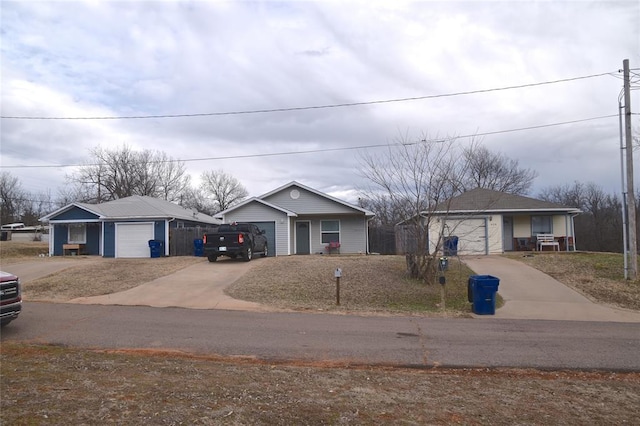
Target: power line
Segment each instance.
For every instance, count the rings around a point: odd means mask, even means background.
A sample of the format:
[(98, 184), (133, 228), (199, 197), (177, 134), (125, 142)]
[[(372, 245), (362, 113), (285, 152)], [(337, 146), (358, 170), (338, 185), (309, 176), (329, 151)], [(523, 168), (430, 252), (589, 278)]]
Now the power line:
[(615, 76), (615, 72), (602, 73), (535, 83), (526, 84), (496, 88), (467, 91), (452, 93), (382, 100), (311, 106), (235, 111), (204, 113), (178, 114), (152, 115), (128, 116), (105, 116), (83, 117), (52, 117), (8, 116), (0, 116), (3, 119), (36, 120), (110, 120), (143, 119), (187, 118), (200, 117), (257, 114), (300, 111), (322, 109), (339, 108), (404, 102), (440, 98), (460, 96), (524, 88), (588, 79), (607, 75), (611, 76)]
[[(415, 142), (392, 144), (375, 144), (350, 147), (325, 148), (312, 150), (279, 152), (273, 153), (252, 154), (199, 158), (153, 161), (148, 163), (192, 162), (237, 159), (270, 157), (279, 156), (330, 152), (369, 149), (393, 146), (408, 146), (426, 142), (441, 142), (442, 138), (430, 140), (431, 141), (423, 140)], [(529, 130), (579, 123), (609, 118), (618, 117), (618, 114), (581, 119), (519, 128), (486, 132), (455, 136), (450, 139), (476, 137), (508, 133)], [(11, 166), (0, 165), (0, 169), (35, 168), (63, 168), (87, 166), (97, 166), (104, 163), (96, 163), (92, 164), (72, 164), (50, 165), (33, 165)]]

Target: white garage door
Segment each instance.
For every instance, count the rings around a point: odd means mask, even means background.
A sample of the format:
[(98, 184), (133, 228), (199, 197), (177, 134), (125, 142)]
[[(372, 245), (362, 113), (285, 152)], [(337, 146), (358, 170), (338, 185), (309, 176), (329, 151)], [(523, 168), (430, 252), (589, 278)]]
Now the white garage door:
[(139, 258), (150, 257), (150, 251), (148, 241), (154, 238), (154, 223), (118, 223), (116, 226), (116, 251), (115, 256), (119, 258)]
[(450, 235), (458, 236), (458, 255), (483, 254), (487, 254), (486, 224), (485, 219), (467, 219), (453, 220), (449, 219), (447, 223)]

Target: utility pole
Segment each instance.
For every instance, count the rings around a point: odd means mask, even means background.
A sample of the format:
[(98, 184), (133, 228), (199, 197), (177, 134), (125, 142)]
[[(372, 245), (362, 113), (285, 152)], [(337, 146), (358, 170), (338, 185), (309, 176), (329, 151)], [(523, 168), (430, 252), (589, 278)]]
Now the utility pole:
[(634, 190), (633, 155), (633, 149), (631, 125), (630, 67), (628, 58), (623, 60), (624, 86), (624, 104), (626, 155), (626, 163), (628, 212), (627, 216), (628, 222), (628, 234), (630, 259), (629, 266), (629, 279), (633, 281), (638, 280), (638, 256), (637, 237), (636, 214), (636, 207)]

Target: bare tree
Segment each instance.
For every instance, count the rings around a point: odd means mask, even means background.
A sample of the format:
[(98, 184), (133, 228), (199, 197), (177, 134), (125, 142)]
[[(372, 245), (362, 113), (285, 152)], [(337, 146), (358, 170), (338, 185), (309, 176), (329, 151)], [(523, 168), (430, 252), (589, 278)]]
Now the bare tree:
[(185, 208), (198, 211), (212, 216), (216, 213), (216, 205), (212, 202), (211, 202), (200, 188), (188, 187), (181, 194), (178, 204)]
[(40, 218), (50, 211), (54, 205), (49, 192), (39, 193), (30, 193), (24, 190), (18, 178), (12, 175), (8, 172), (2, 172), (0, 175), (0, 197), (1, 209), (0, 222), (3, 224), (15, 222), (23, 222), (28, 226), (33, 226), (38, 224)]
[(575, 218), (575, 229), (576, 237), (582, 249), (592, 251), (621, 252), (623, 247), (622, 234), (622, 203), (617, 196), (605, 193), (601, 187), (593, 183), (584, 184), (579, 182), (575, 182), (571, 185), (564, 185), (545, 188), (538, 196), (538, 198), (570, 207), (577, 207), (584, 212)]
[(184, 163), (173, 159), (162, 152), (150, 150), (136, 151), (125, 145), (120, 148), (112, 150), (96, 147), (91, 152), (91, 160), (66, 178), (77, 187), (66, 193), (83, 197), (79, 201), (98, 203), (136, 195), (151, 196), (172, 201), (179, 201), (180, 194), (189, 184), (190, 177), (186, 174)]
[(441, 235), (436, 243), (435, 250), (431, 254), (428, 233), (431, 224), (435, 219), (432, 214), (436, 206), (451, 198), (455, 193), (463, 171), (457, 161), (452, 139), (439, 142), (427, 142), (425, 137), (419, 142), (411, 142), (405, 136), (394, 145), (389, 146), (388, 151), (382, 155), (366, 155), (361, 158), (360, 173), (371, 182), (371, 186), (366, 192), (369, 200), (384, 200), (384, 204), (393, 211), (392, 215), (402, 217), (404, 221), (402, 225), (410, 238), (411, 249), (407, 259), (408, 272), (413, 276), (422, 277), (428, 284), (435, 280), (437, 264), (434, 255), (442, 246)]
[(27, 200), (28, 196), (21, 186), (19, 179), (8, 172), (1, 172), (0, 175), (0, 223), (5, 224), (15, 222), (21, 220)]
[(524, 195), (528, 193), (534, 180), (539, 174), (531, 169), (520, 168), (517, 160), (510, 159), (502, 154), (492, 152), (487, 148), (481, 144), (480, 140), (472, 140), (471, 144), (462, 150), (462, 157), (467, 163), (466, 171), (462, 178), (460, 185), (461, 193), (476, 188), (482, 188), (515, 194)]
[[(369, 193), (367, 196), (358, 200), (358, 205), (363, 208), (375, 212), (375, 216), (370, 222), (371, 225), (380, 226), (393, 226), (405, 219), (405, 212), (410, 209), (409, 200), (393, 200), (388, 195), (380, 193)], [(398, 203), (404, 203), (399, 205)]]
[(52, 211), (55, 205), (52, 199), (50, 191), (44, 191), (46, 192), (34, 193), (29, 193), (28, 198), (25, 203), (22, 215), (22, 221), (26, 224), (31, 225), (35, 225), (39, 223), (39, 219)]
[(191, 190), (191, 176), (187, 174), (184, 163), (173, 160), (164, 153), (156, 153), (155, 159), (153, 163), (153, 172), (157, 178), (156, 181), (157, 185), (156, 189), (158, 197), (169, 201), (178, 202), (183, 198), (183, 192)]
[(248, 196), (248, 192), (245, 188), (236, 178), (231, 175), (226, 173), (222, 170), (204, 171), (201, 176), (201, 189), (214, 205), (216, 212), (223, 211), (242, 201)]

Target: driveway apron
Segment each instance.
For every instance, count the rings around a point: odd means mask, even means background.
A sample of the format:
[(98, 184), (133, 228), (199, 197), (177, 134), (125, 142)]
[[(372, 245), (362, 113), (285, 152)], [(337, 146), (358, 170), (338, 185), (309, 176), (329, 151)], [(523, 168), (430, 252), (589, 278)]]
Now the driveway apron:
[(260, 260), (249, 263), (232, 260), (224, 260), (214, 263), (202, 262), (128, 290), (107, 295), (77, 298), (69, 301), (69, 303), (111, 305), (121, 305), (163, 307), (178, 307), (196, 309), (250, 310), (263, 311), (268, 309), (259, 304), (251, 302), (234, 299), (224, 293), (224, 289), (236, 280), (251, 268)]
[(471, 256), (462, 258), (464, 263), (478, 275), (491, 275), (500, 279), (498, 292), (505, 301), (505, 306), (496, 310), (494, 318), (590, 321), (629, 322), (640, 322), (640, 313), (632, 311), (597, 304), (578, 292), (572, 289), (549, 276), (533, 268), (518, 261), (499, 256)]

